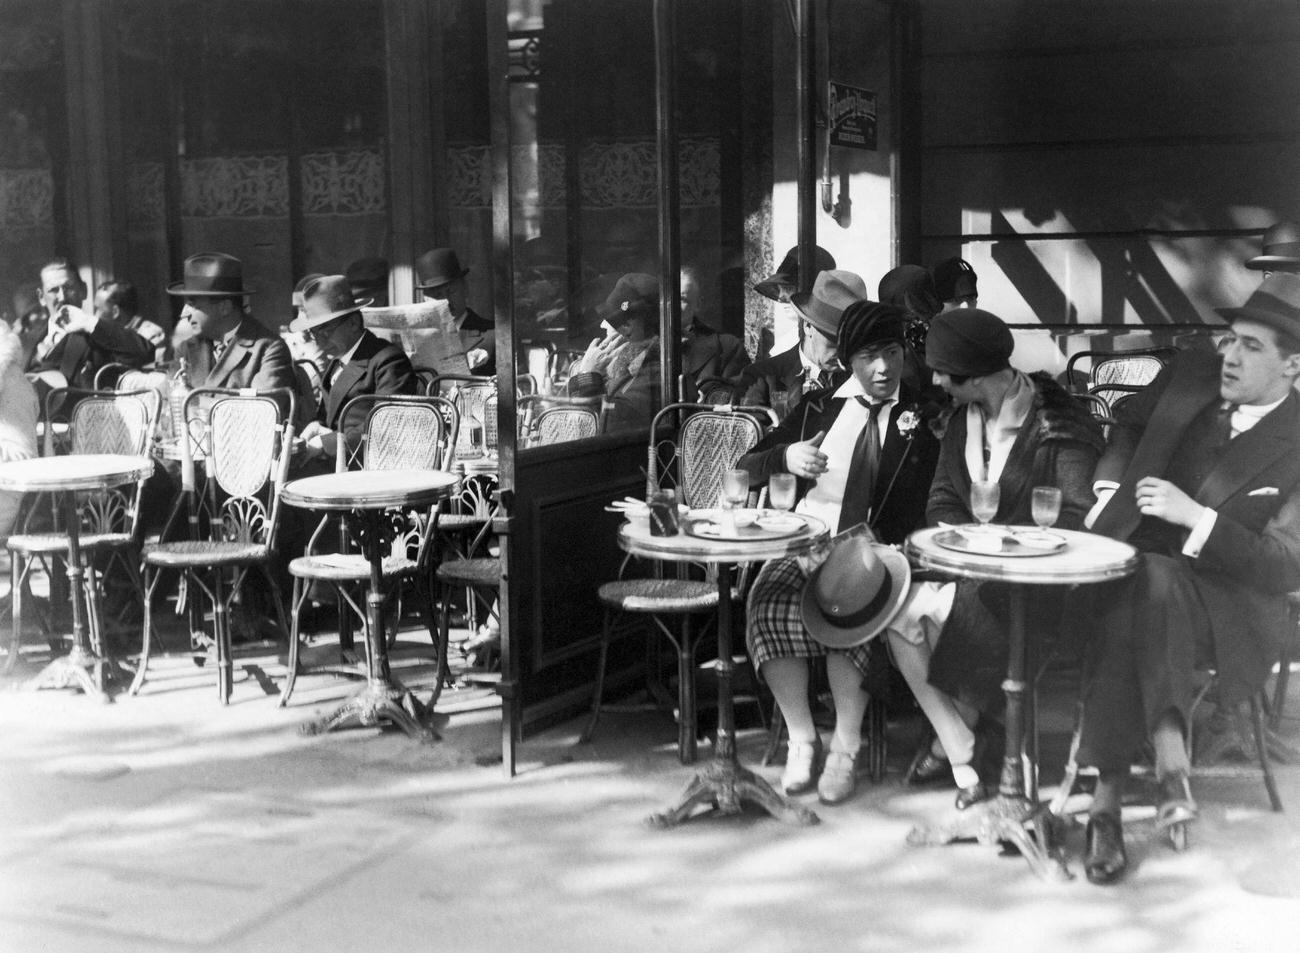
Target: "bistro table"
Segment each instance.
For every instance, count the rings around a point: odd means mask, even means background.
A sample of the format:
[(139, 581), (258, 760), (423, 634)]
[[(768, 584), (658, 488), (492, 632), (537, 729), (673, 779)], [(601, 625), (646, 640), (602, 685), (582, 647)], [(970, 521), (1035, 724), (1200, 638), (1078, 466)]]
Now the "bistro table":
[(362, 726), (372, 726), (386, 720), (422, 741), (437, 740), (433, 731), (424, 722), (424, 706), (391, 675), (384, 628), (382, 564), (386, 547), (392, 542), (391, 528), (381, 515), (389, 508), (420, 508), (432, 505), (455, 494), (461, 486), (459, 477), (440, 470), (359, 470), (309, 477), (291, 481), (282, 490), (282, 502), (305, 509), (348, 512), (371, 571), (367, 597), (368, 643), (366, 657), (366, 684), (332, 713), (303, 727), (304, 734), (323, 733), (355, 721)]
[[(1128, 544), (1092, 533), (1060, 529), (1039, 530), (1035, 527), (995, 527), (1007, 531), (996, 552), (988, 552), (980, 543), (981, 536), (963, 536), (957, 528), (944, 526), (921, 530), (908, 537), (905, 551), (919, 567), (970, 579), (1010, 583), (1008, 672), (1002, 686), (1006, 697), (1006, 743), (997, 797), (967, 809), (953, 822), (911, 831), (910, 844), (944, 844), (973, 837), (984, 843), (1010, 843), (1016, 847), (1039, 877), (1068, 879), (1071, 875), (1051, 845), (1052, 824), (1037, 796), (1037, 719), (1026, 718), (1025, 694), (1037, 643), (1027, 632), (1027, 608), (1032, 586), (1091, 584), (1132, 575), (1138, 563), (1138, 552)], [(1034, 542), (1033, 546), (1020, 544), (1016, 537)]]
[(90, 608), (86, 600), (94, 596), (84, 591), (80, 536), (80, 506), (76, 493), (87, 491), (102, 492), (146, 477), (153, 472), (154, 462), (151, 457), (119, 454), (74, 454), (0, 463), (0, 489), (19, 492), (51, 492), (59, 497), (64, 527), (68, 540), (67, 571), (72, 613), (72, 647), (68, 654), (54, 659), (27, 684), (29, 688), (77, 686), (86, 694), (98, 694), (104, 701), (112, 700), (104, 688), (106, 661), (90, 643), (87, 632), (87, 619)]
[(736, 750), (732, 689), (732, 565), (807, 553), (829, 538), (825, 524), (812, 517), (790, 513), (805, 525), (790, 535), (775, 536), (758, 532), (726, 534), (737, 538), (718, 538), (690, 533), (692, 516), (681, 519), (682, 532), (672, 536), (652, 536), (648, 525), (625, 522), (619, 530), (618, 545), (626, 552), (667, 562), (715, 564), (718, 588), (717, 643), (718, 720), (713, 760), (692, 778), (674, 805), (647, 818), (648, 823), (657, 827), (674, 826), (689, 816), (697, 804), (713, 804), (721, 814), (738, 814), (744, 801), (753, 801), (777, 819), (804, 825), (818, 823), (817, 814), (780, 796), (762, 777), (740, 766)]

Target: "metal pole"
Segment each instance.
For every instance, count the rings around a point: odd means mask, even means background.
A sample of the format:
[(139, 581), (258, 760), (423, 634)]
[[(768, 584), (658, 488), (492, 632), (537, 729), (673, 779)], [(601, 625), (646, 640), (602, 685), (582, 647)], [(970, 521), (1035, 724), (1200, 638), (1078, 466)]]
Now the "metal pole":
[(816, 185), (816, 66), (815, 57), (814, 0), (797, 0), (798, 11), (796, 57), (797, 85), (797, 121), (799, 132), (797, 155), (799, 269), (801, 290), (810, 288), (815, 271), (815, 247), (817, 240), (816, 216), (817, 208)]
[(678, 388), (682, 336), (680, 306), (680, 221), (678, 201), (679, 189), (675, 54), (675, 0), (654, 0), (654, 44), (656, 71), (656, 129), (657, 133), (660, 315), (661, 343), (661, 391), (665, 403), (682, 398)]

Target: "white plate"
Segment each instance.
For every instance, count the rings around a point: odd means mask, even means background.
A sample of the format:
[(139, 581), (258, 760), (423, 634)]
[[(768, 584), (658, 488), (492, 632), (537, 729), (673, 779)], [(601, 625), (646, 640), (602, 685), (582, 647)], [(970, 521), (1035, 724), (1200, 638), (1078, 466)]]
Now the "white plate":
[(804, 523), (798, 517), (787, 515), (769, 515), (760, 517), (756, 521), (756, 525), (771, 532), (784, 532), (796, 529)]

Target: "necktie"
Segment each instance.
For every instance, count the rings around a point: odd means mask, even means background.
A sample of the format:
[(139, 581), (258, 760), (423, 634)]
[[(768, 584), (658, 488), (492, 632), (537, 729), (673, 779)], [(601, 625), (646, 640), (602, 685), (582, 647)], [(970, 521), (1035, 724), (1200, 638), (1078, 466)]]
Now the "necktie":
[(810, 370), (806, 372), (806, 376), (803, 388), (803, 393), (806, 394), (822, 389), (828, 385), (827, 376), (824, 370), (819, 369), (815, 371)]
[(882, 409), (886, 406), (885, 402), (872, 402), (860, 395), (856, 400), (869, 410), (867, 421), (857, 439), (848, 472), (837, 532), (867, 520), (870, 511), (881, 444), (877, 420)]
[(1215, 425), (1214, 446), (1218, 449), (1223, 448), (1229, 441), (1232, 435), (1231, 420), (1238, 406), (1232, 403), (1224, 402), (1221, 406), (1215, 418)]
[(211, 342), (212, 350), (212, 363), (214, 367), (220, 360), (227, 346), (224, 340), (214, 340)]

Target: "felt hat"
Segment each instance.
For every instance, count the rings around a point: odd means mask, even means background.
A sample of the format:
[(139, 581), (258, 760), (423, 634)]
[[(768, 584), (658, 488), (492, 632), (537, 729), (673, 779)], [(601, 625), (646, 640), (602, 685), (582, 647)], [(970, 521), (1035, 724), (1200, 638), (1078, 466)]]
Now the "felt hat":
[(810, 291), (796, 293), (790, 297), (791, 304), (815, 327), (833, 339), (837, 337), (840, 322), (844, 311), (850, 304), (867, 298), (867, 290), (861, 277), (846, 270), (831, 269), (819, 272)]
[(243, 296), (251, 294), (253, 289), (243, 287), (242, 262), (233, 256), (212, 252), (193, 255), (184, 260), (183, 279), (168, 286), (167, 293), (175, 296), (198, 297), (216, 297)]
[(936, 315), (931, 321), (925, 343), (925, 361), (930, 368), (941, 373), (971, 377), (980, 377), (995, 373), (1008, 367), (1015, 345), (1010, 329), (999, 317), (981, 309), (960, 309)]
[(865, 349), (887, 343), (904, 344), (905, 313), (896, 306), (865, 300), (852, 303), (845, 309), (840, 323), (837, 341), (837, 352), (843, 363), (847, 364), (855, 354)]
[(643, 273), (628, 273), (619, 278), (600, 309), (601, 317), (612, 322), (620, 312), (631, 312), (642, 314), (655, 312), (659, 304), (659, 280), (654, 276)]
[(878, 300), (883, 303), (894, 305), (923, 319), (928, 319), (942, 310), (943, 303), (936, 291), (930, 272), (920, 266), (904, 264), (892, 269), (883, 276), (878, 285)]
[(428, 290), (448, 283), (467, 274), (470, 269), (461, 267), (456, 252), (450, 248), (436, 248), (417, 258), (415, 265), (416, 287), (422, 290)]
[[(792, 293), (802, 288), (799, 271), (799, 249), (797, 245), (789, 250), (775, 272), (767, 278), (753, 285), (755, 291), (773, 300), (779, 300), (783, 289)], [(829, 252), (819, 246), (814, 246), (814, 264), (817, 273), (836, 268), (836, 262)]]
[(940, 301), (945, 302), (968, 296), (977, 295), (977, 275), (971, 264), (959, 257), (955, 256), (936, 263), (930, 270), (934, 290)]
[(1265, 277), (1241, 307), (1215, 309), (1231, 323), (1238, 319), (1250, 319), (1300, 338), (1300, 275), (1288, 272), (1275, 271)]
[(826, 559), (809, 577), (801, 599), (802, 620), (811, 637), (828, 648), (843, 649), (863, 644), (881, 632), (898, 612), (908, 593), (910, 581), (910, 568), (907, 558), (896, 549), (871, 542), (864, 534), (846, 538), (835, 543)]
[(342, 275), (320, 276), (307, 284), (302, 291), (302, 314), (291, 322), (289, 327), (292, 332), (300, 333), (361, 309), (368, 301), (354, 299), (348, 279)]
[(1245, 265), (1248, 269), (1271, 271), (1300, 271), (1300, 227), (1288, 220), (1271, 225), (1264, 233), (1262, 240), (1262, 253), (1248, 260)]
[(390, 265), (387, 259), (380, 257), (366, 257), (352, 262), (347, 267), (344, 273), (352, 288), (354, 295), (362, 296), (375, 290), (387, 288)]
[(303, 291), (307, 285), (320, 278), (325, 276), (320, 273), (310, 273), (302, 278), (295, 286), (292, 293), (291, 300), (293, 307), (300, 308), (303, 306)]

